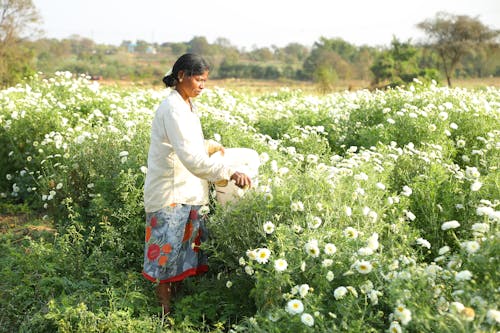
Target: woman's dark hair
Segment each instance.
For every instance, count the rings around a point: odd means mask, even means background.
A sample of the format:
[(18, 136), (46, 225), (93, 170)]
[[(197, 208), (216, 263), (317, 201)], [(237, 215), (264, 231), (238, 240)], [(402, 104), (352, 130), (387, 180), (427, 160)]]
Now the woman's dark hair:
[(163, 81), (167, 87), (174, 87), (178, 80), (179, 71), (184, 71), (184, 75), (188, 76), (199, 75), (203, 74), (210, 69), (208, 62), (204, 58), (199, 55), (190, 53), (186, 53), (177, 59), (172, 69), (172, 73), (164, 77)]

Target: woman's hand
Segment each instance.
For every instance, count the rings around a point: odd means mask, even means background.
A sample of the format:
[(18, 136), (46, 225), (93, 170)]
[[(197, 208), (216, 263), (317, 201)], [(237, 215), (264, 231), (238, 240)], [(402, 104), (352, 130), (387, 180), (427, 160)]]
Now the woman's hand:
[(229, 178), (232, 180), (234, 180), (236, 186), (237, 186), (240, 188), (247, 189), (251, 187), (251, 179), (245, 174), (240, 172), (236, 172)]

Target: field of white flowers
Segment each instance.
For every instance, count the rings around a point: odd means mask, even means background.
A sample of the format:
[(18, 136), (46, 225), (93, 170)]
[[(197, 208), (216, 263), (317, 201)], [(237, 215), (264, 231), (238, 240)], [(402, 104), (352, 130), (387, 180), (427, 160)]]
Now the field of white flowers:
[(46, 79), (36, 76), (19, 85), (0, 92), (0, 205), (4, 214), (27, 210), (35, 222), (52, 226), (54, 231), (24, 234), (9, 229), (0, 235), (0, 332), (448, 332), (497, 332), (500, 328), (500, 239), (500, 88), (487, 88), (479, 90), (453, 89), (417, 82), (406, 88), (383, 91), (358, 91), (315, 96), (288, 89), (257, 95), (213, 88), (197, 99), (206, 138), (220, 141), (226, 147), (249, 147), (260, 153), (259, 185), (245, 193), (238, 203), (225, 207), (211, 201), (209, 228), (212, 237), (205, 247), (209, 254), (210, 273), (186, 281), (184, 294), (176, 300), (172, 318), (161, 320), (152, 285), (141, 277), (144, 231), (142, 194), (151, 119), (166, 90), (104, 87), (67, 72)]

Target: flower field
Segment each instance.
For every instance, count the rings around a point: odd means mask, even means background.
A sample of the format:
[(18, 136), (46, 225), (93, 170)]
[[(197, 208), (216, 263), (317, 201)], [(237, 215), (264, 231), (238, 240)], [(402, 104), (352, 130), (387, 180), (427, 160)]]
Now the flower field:
[(220, 206), (212, 196), (209, 221), (210, 241), (203, 245), (209, 256), (210, 271), (205, 275), (185, 281), (183, 295), (175, 300), (172, 318), (161, 319), (152, 284), (141, 277), (145, 220), (142, 195), (151, 118), (167, 90), (105, 87), (68, 73), (57, 73), (51, 78), (32, 77), (26, 83), (0, 91), (0, 206), (4, 213), (28, 212), (35, 223), (51, 226), (49, 231), (24, 233), (12, 229), (0, 233), (0, 332), (436, 332), (496, 332), (500, 330), (500, 228), (500, 88), (470, 90), (417, 82), (406, 88), (371, 92), (365, 90), (316, 96), (286, 89), (260, 95), (213, 88), (197, 99), (206, 138), (218, 140), (226, 147), (248, 147), (256, 150), (260, 157), (258, 184), (233, 205)]

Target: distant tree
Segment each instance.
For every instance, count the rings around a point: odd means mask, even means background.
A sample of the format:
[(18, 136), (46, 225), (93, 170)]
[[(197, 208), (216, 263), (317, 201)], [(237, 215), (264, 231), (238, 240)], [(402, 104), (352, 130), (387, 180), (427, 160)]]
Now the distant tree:
[(0, 85), (10, 85), (21, 79), (32, 71), (31, 66), (34, 53), (28, 46), (30, 44), (24, 43), (25, 39), (39, 34), (40, 31), (36, 29), (41, 20), (36, 8), (31, 0), (0, 0)]
[(212, 54), (211, 49), (211, 45), (210, 45), (205, 37), (195, 37), (190, 41), (188, 43), (188, 49), (187, 51), (192, 53), (196, 53), (206, 57), (207, 56)]
[(464, 15), (454, 15), (443, 12), (438, 12), (435, 17), (419, 23), (417, 27), (421, 29), (426, 33), (428, 40), (428, 44), (439, 56), (442, 68), (445, 74), (447, 80), (448, 86), (451, 86), (451, 78), (457, 66), (462, 58), (471, 52), (488, 47), (492, 44), (498, 44), (498, 38), (500, 31), (491, 29), (480, 22), (478, 18), (474, 18)]
[[(357, 51), (356, 47), (340, 39), (329, 39), (321, 37), (319, 42), (315, 43), (309, 56), (305, 60), (303, 66), (304, 72), (311, 79), (315, 80), (319, 77), (324, 78), (337, 79), (350, 79), (353, 72), (351, 61), (356, 55)], [(327, 73), (333, 73), (335, 71), (336, 75), (324, 74)], [(330, 66), (332, 70), (325, 70)], [(318, 76), (318, 72), (323, 74)], [(324, 83), (324, 79), (320, 80)]]
[(430, 69), (423, 69), (418, 67), (418, 50), (410, 41), (404, 42), (399, 41), (396, 37), (393, 37), (390, 49), (381, 52), (378, 56), (373, 64), (370, 68), (374, 76), (373, 86), (387, 85), (394, 86), (412, 82), (414, 78), (429, 79), (437, 79), (436, 74)]

